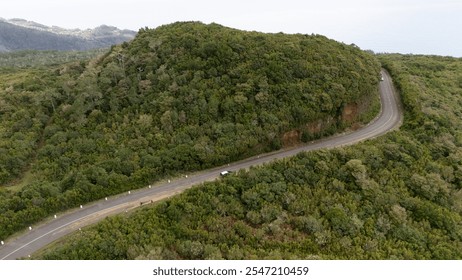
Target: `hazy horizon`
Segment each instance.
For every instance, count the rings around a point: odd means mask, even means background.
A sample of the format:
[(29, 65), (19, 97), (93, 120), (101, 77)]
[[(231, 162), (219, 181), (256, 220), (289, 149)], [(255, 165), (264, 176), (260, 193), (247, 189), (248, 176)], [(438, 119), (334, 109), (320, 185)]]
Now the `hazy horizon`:
[(200, 0), (196, 1), (172, 0), (144, 0), (116, 1), (102, 0), (98, 1), (80, 0), (57, 1), (53, 0), (4, 0), (0, 17), (7, 19), (19, 18), (50, 26), (85, 29), (96, 27), (103, 24), (110, 25), (123, 29), (138, 30), (144, 27), (153, 28), (178, 21), (201, 21), (205, 23), (215, 22), (222, 25), (243, 30), (251, 30), (274, 33), (281, 32), (287, 33), (320, 34), (332, 39), (349, 44), (354, 44), (365, 50), (371, 50), (375, 52), (424, 54), (462, 57), (462, 40), (459, 35), (459, 28), (462, 24), (462, 1), (450, 0), (390, 0), (385, 2), (377, 0), (356, 0), (348, 1), (334, 0), (312, 1), (287, 0), (282, 2), (274, 0), (262, 0), (246, 1), (242, 0), (222, 1)]

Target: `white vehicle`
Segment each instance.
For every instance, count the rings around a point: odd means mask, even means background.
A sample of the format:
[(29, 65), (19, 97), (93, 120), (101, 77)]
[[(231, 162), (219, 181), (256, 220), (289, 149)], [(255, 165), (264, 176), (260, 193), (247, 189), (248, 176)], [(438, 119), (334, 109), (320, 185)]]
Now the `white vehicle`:
[(220, 176), (226, 176), (230, 174), (232, 172), (228, 171), (225, 170), (225, 171), (220, 172)]

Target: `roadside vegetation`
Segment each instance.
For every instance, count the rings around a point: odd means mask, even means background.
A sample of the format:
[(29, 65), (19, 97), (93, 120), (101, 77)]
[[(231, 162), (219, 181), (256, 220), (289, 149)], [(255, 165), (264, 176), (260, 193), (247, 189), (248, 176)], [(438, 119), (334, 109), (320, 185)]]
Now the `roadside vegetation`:
[(5, 61), (0, 68), (0, 233), (2, 240), (35, 222), (61, 211), (114, 194), (142, 186), (168, 176), (204, 169), (335, 133), (370, 120), (378, 113), (377, 87), (380, 67), (376, 57), (353, 46), (341, 44), (318, 35), (289, 35), (239, 31), (215, 24), (207, 25), (194, 21), (163, 26), (153, 30), (143, 28), (132, 42), (113, 47), (104, 54), (96, 53), (75, 57), (78, 61), (71, 61), (72, 54), (52, 52), (29, 52), (1, 54), (0, 61)]
[(380, 60), (391, 73), (401, 95), (405, 111), (405, 120), (401, 129), (374, 140), (349, 147), (300, 154), (292, 158), (225, 177), (221, 180), (194, 188), (152, 207), (147, 207), (133, 213), (109, 218), (96, 225), (77, 233), (37, 257), (48, 259), (462, 259), (462, 59), (444, 57), (392, 55), (379, 55)]

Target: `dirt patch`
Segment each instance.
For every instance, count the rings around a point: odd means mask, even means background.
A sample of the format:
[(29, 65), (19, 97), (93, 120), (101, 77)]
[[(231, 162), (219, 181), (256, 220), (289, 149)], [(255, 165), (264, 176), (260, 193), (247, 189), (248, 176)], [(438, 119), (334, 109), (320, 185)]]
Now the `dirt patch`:
[(323, 127), (323, 121), (319, 120), (318, 121), (312, 122), (306, 125), (306, 127), (309, 133), (313, 134), (317, 134), (321, 132)]
[(292, 130), (285, 133), (282, 137), (282, 143), (284, 147), (289, 147), (301, 144), (302, 142), (302, 130), (312, 135), (321, 135), (323, 131), (330, 127), (330, 126), (337, 121), (333, 117), (329, 117), (326, 119), (320, 119), (309, 123), (299, 130)]
[(344, 124), (352, 130), (356, 130), (361, 127), (361, 123), (359, 123), (360, 115), (368, 111), (370, 103), (367, 98), (363, 98), (357, 102), (345, 105), (341, 112), (341, 116), (335, 117), (329, 116), (324, 119), (319, 119), (315, 121), (309, 123), (298, 129), (291, 130), (283, 134), (282, 139), (282, 143), (283, 147), (289, 147), (298, 145), (302, 143), (302, 133), (305, 132), (309, 134), (312, 139), (316, 138), (321, 135), (327, 130), (331, 129), (333, 125), (340, 123)]
[(354, 121), (358, 118), (359, 114), (359, 106), (355, 103), (349, 103), (351, 104), (347, 104), (342, 111), (342, 121), (349, 123), (353, 122)]
[(350, 128), (350, 129), (354, 131), (360, 129), (362, 127), (361, 123), (356, 122), (352, 124)]
[(306, 127), (307, 132), (308, 132), (313, 135), (318, 135), (330, 127), (334, 124), (338, 122), (337, 118), (331, 117), (333, 116), (328, 116), (327, 118), (318, 120), (307, 124)]
[(296, 130), (292, 130), (292, 131), (287, 132), (283, 135), (282, 139), (282, 143), (284, 147), (288, 147), (296, 145), (300, 143), (301, 141), (301, 135), (300, 131)]

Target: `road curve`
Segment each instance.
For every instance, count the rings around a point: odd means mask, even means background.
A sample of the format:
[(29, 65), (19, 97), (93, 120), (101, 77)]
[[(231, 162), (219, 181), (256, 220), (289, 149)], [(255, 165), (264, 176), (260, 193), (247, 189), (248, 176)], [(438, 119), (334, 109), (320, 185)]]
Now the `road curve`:
[(110, 215), (124, 212), (136, 207), (172, 196), (202, 182), (215, 180), (218, 176), (219, 172), (224, 170), (235, 171), (270, 162), (274, 160), (289, 157), (301, 152), (350, 145), (382, 135), (395, 128), (399, 127), (402, 121), (402, 114), (397, 96), (390, 77), (386, 71), (382, 70), (383, 80), (380, 84), (381, 111), (378, 117), (369, 124), (355, 131), (334, 136), (312, 142), (306, 145), (265, 154), (227, 165), (207, 170), (177, 179), (163, 181), (151, 186), (116, 196), (107, 198), (55, 216), (37, 226), (33, 225), (20, 235), (0, 243), (0, 260), (9, 260), (23, 258), (28, 258), (31, 254), (62, 237), (83, 227), (96, 222)]

